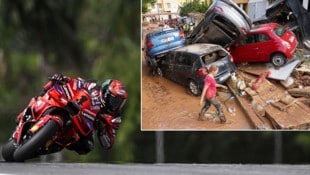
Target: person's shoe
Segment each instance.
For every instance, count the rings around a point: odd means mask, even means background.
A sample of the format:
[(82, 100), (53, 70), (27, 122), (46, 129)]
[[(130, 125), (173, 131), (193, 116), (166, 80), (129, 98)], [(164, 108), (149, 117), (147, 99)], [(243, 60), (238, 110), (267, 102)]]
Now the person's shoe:
[(205, 119), (204, 120), (204, 115), (201, 113), (199, 113), (198, 121), (199, 120), (200, 121), (204, 121)]
[(219, 116), (221, 123), (225, 123), (226, 121), (225, 115), (223, 113), (219, 115)]

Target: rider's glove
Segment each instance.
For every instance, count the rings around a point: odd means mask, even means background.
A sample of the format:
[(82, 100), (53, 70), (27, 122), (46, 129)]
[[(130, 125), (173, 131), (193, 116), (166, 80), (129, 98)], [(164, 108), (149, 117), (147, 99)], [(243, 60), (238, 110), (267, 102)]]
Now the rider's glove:
[(51, 77), (49, 77), (49, 80), (53, 81), (54, 83), (61, 84), (68, 82), (67, 81), (66, 77), (65, 77), (61, 74), (56, 74), (58, 73), (55, 74)]

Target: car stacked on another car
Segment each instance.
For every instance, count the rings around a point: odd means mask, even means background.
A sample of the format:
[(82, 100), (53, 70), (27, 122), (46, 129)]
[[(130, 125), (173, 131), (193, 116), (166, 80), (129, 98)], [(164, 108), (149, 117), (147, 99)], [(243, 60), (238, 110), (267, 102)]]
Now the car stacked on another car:
[(203, 86), (204, 77), (198, 75), (199, 69), (204, 67), (208, 67), (212, 64), (216, 64), (219, 68), (219, 72), (215, 77), (218, 83), (222, 83), (226, 81), (235, 71), (235, 66), (232, 58), (229, 52), (219, 45), (202, 43), (185, 46), (177, 49), (170, 52), (161, 59), (160, 60), (156, 69), (158, 74), (167, 78), (171, 80), (186, 86), (193, 95), (197, 96), (201, 94)]
[(206, 12), (203, 19), (199, 23), (190, 34), (186, 37), (187, 44), (200, 43), (211, 43), (220, 45), (225, 48), (229, 46), (233, 41), (243, 37), (251, 28), (252, 23), (250, 19), (246, 13), (231, 0), (215, 0)]
[(185, 37), (183, 32), (177, 29), (169, 28), (161, 28), (160, 30), (149, 33), (145, 36), (145, 41), (144, 45), (145, 57), (147, 64), (154, 68), (158, 65), (157, 64), (158, 59), (168, 52), (177, 48), (181, 47), (185, 45)]
[(293, 54), (298, 44), (297, 39), (294, 33), (280, 25), (276, 23), (268, 23), (266, 24), (258, 25), (252, 28), (252, 30), (247, 34), (246, 38), (239, 41), (235, 43), (230, 47), (230, 51), (233, 57), (235, 63), (248, 62), (271, 62), (274, 66), (279, 67), (284, 65), (287, 61), (287, 59), (293, 58)]

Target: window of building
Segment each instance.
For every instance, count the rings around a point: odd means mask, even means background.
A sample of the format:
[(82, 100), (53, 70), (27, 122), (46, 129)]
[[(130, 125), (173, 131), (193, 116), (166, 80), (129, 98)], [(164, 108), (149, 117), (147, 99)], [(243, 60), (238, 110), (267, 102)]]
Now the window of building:
[(160, 9), (162, 9), (162, 4), (161, 3), (157, 3), (157, 7)]
[(167, 8), (170, 9), (172, 8), (171, 3), (166, 3)]
[(151, 8), (154, 9), (156, 8), (155, 4), (156, 5), (155, 3), (151, 3)]

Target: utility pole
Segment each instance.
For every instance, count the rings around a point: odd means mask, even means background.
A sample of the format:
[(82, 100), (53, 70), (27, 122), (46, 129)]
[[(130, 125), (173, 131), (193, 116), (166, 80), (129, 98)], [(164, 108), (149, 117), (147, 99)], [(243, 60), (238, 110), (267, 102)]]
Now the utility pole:
[(282, 148), (283, 144), (282, 137), (282, 132), (280, 131), (276, 131), (278, 132), (274, 132), (274, 163), (277, 164), (282, 163)]
[(155, 131), (156, 147), (156, 163), (163, 163), (165, 162), (164, 149), (164, 132), (162, 131)]

